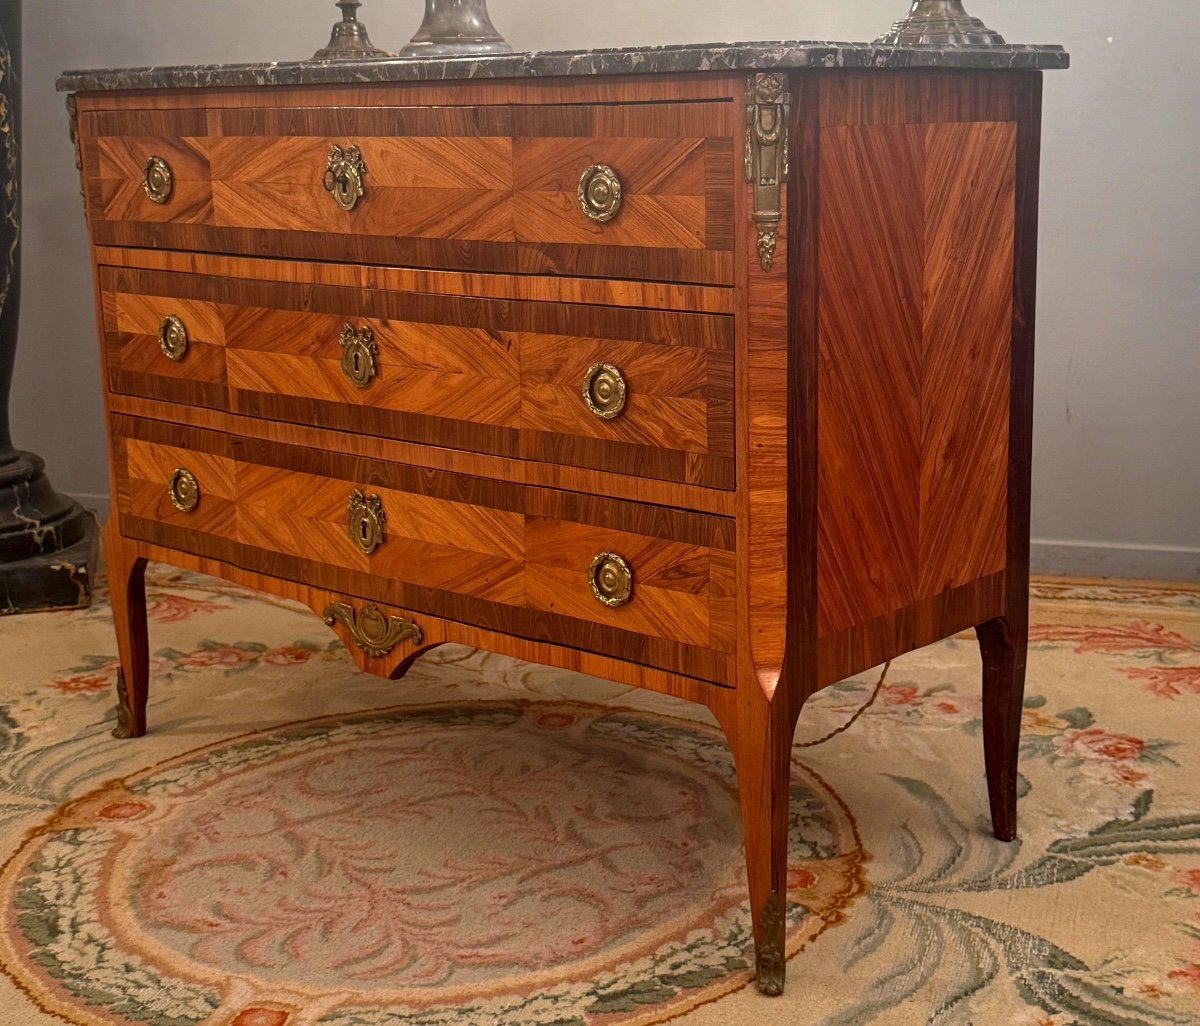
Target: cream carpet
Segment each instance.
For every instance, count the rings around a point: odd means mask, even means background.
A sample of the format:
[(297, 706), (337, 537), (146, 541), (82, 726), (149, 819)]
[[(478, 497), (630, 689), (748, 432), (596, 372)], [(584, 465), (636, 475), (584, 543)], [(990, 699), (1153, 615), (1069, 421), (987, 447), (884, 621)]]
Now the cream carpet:
[[(455, 647), (433, 651), (400, 683), (365, 677), (309, 611), (165, 567), (151, 567), (152, 732), (133, 742), (111, 739), (115, 645), (104, 595), (91, 610), (0, 620), (0, 885), (0, 1025), (181, 1026), (630, 1026), (674, 1019), (683, 1024), (1014, 1024), (1020, 1026), (1200, 1023), (1200, 590), (1045, 581), (1037, 584), (1022, 755), (1021, 842), (1005, 846), (987, 828), (979, 717), (979, 654), (972, 637), (961, 637), (897, 660), (878, 702), (845, 734), (794, 753), (787, 993), (773, 1000), (749, 988), (748, 924), (732, 768), (722, 739), (705, 710), (644, 692)], [(796, 741), (819, 737), (846, 719), (868, 696), (876, 673), (825, 690), (805, 708)]]

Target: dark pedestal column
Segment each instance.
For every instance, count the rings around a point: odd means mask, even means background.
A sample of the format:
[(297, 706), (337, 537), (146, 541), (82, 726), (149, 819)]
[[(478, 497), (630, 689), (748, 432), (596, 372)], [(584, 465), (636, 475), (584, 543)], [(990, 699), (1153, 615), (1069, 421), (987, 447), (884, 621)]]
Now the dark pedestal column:
[(18, 335), (20, 268), (20, 167), (19, 163), (21, 0), (0, 0), (0, 281), (0, 614), (89, 605), (97, 557), (97, 531), (94, 517), (73, 500), (55, 492), (44, 472), (44, 461), (35, 454), (14, 449), (9, 426), (9, 401)]

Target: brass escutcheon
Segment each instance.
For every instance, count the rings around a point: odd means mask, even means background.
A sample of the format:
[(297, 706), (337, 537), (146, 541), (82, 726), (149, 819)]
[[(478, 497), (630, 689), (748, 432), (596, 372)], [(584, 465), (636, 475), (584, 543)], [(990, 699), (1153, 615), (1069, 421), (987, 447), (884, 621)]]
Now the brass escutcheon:
[(143, 172), (143, 189), (150, 200), (156, 203), (165, 204), (171, 197), (173, 190), (173, 174), (167, 162), (161, 157), (153, 155), (146, 160)]
[(175, 507), (182, 512), (190, 512), (196, 509), (200, 500), (200, 490), (195, 476), (185, 468), (175, 468), (168, 482), (168, 492), (170, 500)]
[(359, 146), (349, 146), (344, 149), (336, 144), (331, 147), (322, 181), (323, 186), (343, 210), (352, 211), (365, 194), (365, 168)]
[(587, 167), (581, 176), (578, 187), (578, 199), (581, 210), (593, 222), (607, 222), (616, 217), (622, 205), (622, 184), (617, 173), (612, 167), (602, 164), (597, 164)]
[(331, 603), (323, 609), (323, 620), (329, 627), (339, 622), (347, 628), (353, 640), (367, 655), (379, 658), (386, 655), (402, 641), (411, 640), (417, 646), (421, 645), (423, 638), (421, 629), (413, 620), (394, 616), (387, 616), (373, 604), (369, 603), (356, 613), (348, 603)]
[(602, 604), (612, 608), (618, 607), (629, 601), (632, 595), (633, 583), (632, 571), (627, 562), (620, 556), (614, 553), (603, 552), (596, 555), (592, 562), (587, 575), (587, 582), (594, 597)]
[(379, 494), (365, 495), (357, 489), (353, 489), (347, 504), (348, 520), (347, 525), (349, 537), (361, 550), (364, 554), (369, 555), (383, 542), (386, 519), (382, 506), (382, 502)]
[(359, 388), (366, 388), (377, 373), (376, 363), (378, 348), (371, 328), (366, 326), (356, 330), (352, 325), (346, 324), (343, 329), (339, 341), (342, 350), (341, 367), (347, 378)]
[(581, 392), (584, 403), (592, 414), (599, 418), (608, 420), (619, 416), (625, 408), (627, 392), (626, 383), (619, 369), (613, 365), (606, 363), (599, 363), (591, 366), (585, 374)]
[(158, 338), (161, 349), (165, 356), (173, 361), (181, 361), (187, 353), (189, 342), (186, 326), (178, 316), (172, 314), (164, 317), (161, 322), (158, 333)]

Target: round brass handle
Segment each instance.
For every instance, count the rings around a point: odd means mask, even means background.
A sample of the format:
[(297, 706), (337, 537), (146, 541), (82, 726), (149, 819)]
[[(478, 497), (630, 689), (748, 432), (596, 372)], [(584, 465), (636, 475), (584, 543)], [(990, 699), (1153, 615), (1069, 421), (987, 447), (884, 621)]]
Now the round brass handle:
[(158, 331), (158, 338), (161, 349), (165, 356), (173, 361), (181, 361), (187, 353), (189, 342), (187, 330), (182, 320), (177, 316), (173, 314), (163, 318)]
[(331, 195), (340, 208), (348, 212), (353, 210), (365, 194), (365, 178), (366, 170), (363, 162), (360, 148), (356, 146), (343, 147), (333, 144), (328, 157), (327, 164), (322, 179), (322, 185)]
[(153, 154), (146, 161), (143, 171), (143, 188), (148, 198), (155, 203), (162, 204), (168, 203), (173, 191), (173, 175), (171, 169), (166, 160)]
[(622, 204), (622, 183), (617, 173), (612, 167), (602, 164), (596, 164), (588, 167), (581, 176), (578, 187), (578, 201), (583, 214), (594, 222), (608, 222), (617, 216)]
[(620, 415), (625, 408), (627, 395), (626, 383), (619, 369), (612, 364), (600, 363), (591, 366), (586, 373), (582, 384), (581, 395), (586, 406), (591, 413), (601, 419), (612, 419)]
[(370, 555), (383, 542), (386, 519), (379, 494), (365, 495), (355, 488), (348, 499), (347, 508), (348, 517), (347, 528), (349, 537), (365, 555)]
[(339, 341), (342, 350), (341, 365), (344, 374), (357, 388), (366, 388), (376, 375), (378, 350), (371, 327), (365, 326), (356, 330), (352, 325), (346, 324), (343, 329)]
[(175, 507), (182, 512), (190, 512), (196, 509), (200, 500), (200, 490), (195, 476), (185, 468), (176, 468), (170, 478), (168, 484), (168, 492), (170, 500)]
[(632, 596), (633, 586), (632, 570), (622, 557), (614, 553), (603, 552), (596, 555), (592, 562), (587, 575), (587, 581), (592, 594), (600, 603), (611, 608), (619, 607), (629, 601)]

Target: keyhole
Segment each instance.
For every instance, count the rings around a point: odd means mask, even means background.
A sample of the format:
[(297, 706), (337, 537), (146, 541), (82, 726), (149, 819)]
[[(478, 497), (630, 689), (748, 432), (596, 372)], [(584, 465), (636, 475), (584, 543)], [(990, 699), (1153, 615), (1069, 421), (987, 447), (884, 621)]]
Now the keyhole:
[(366, 520), (360, 520), (360, 537), (364, 545), (368, 542), (368, 526)]

